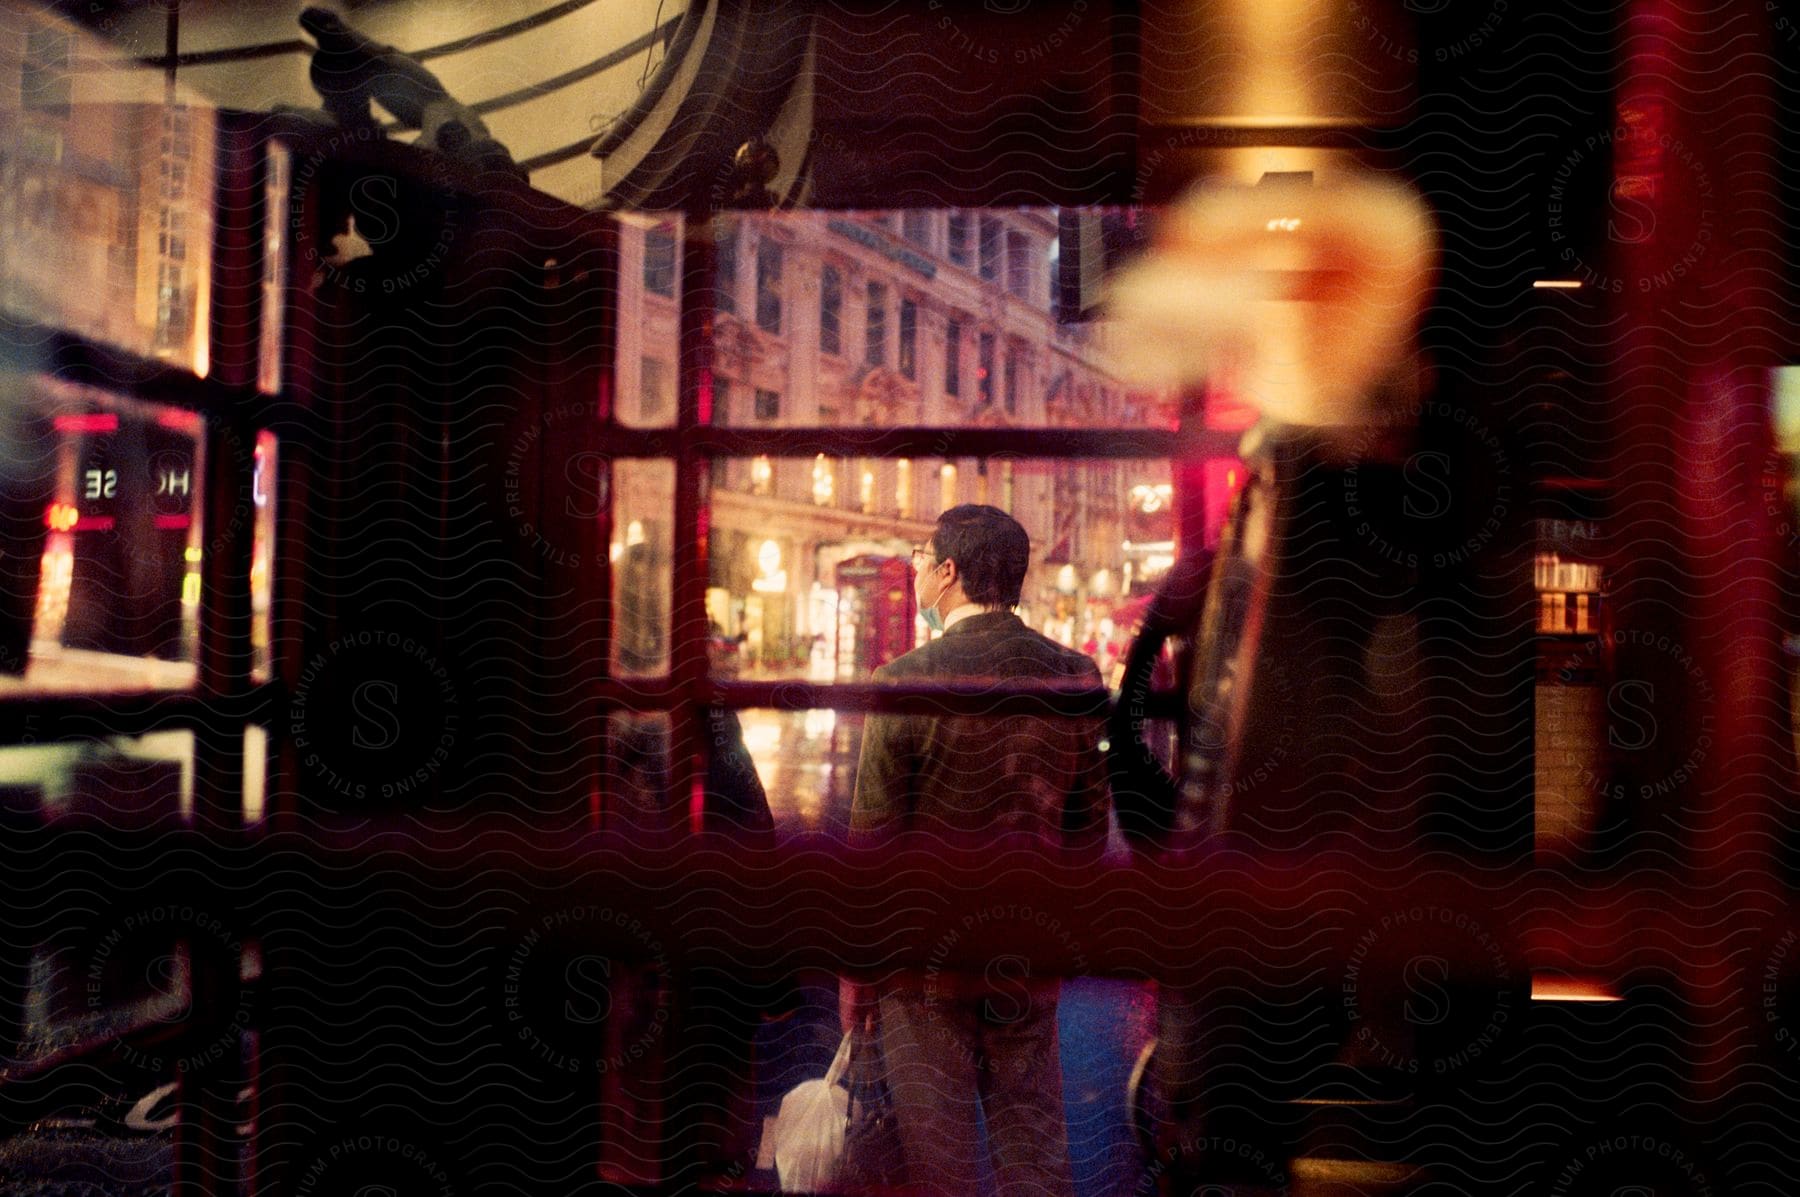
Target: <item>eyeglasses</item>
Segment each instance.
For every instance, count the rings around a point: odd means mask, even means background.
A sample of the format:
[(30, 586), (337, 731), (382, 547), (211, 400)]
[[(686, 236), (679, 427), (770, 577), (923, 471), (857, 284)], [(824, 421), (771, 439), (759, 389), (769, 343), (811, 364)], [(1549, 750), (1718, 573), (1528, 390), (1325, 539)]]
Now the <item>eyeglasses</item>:
[(924, 568), (924, 562), (929, 561), (935, 562), (936, 558), (929, 546), (914, 546), (911, 555), (912, 568), (916, 571)]

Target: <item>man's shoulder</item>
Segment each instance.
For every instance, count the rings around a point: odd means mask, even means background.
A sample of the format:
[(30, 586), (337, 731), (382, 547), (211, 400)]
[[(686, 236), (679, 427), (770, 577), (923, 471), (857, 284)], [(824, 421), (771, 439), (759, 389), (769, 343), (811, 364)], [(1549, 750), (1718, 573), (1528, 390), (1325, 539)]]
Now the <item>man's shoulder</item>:
[(1055, 668), (1058, 672), (1083, 673), (1091, 670), (1097, 673), (1097, 666), (1089, 656), (1067, 646), (1032, 628), (1017, 617), (995, 629), (996, 636), (1011, 650), (1027, 654)]
[(1056, 663), (1059, 673), (1084, 680), (1098, 682), (1101, 676), (1097, 663), (1089, 656), (1033, 631), (1031, 634), (1043, 642), (1048, 658)]
[(874, 674), (875, 681), (900, 681), (946, 674), (987, 673), (999, 657), (1028, 661), (1036, 668), (1032, 671), (1087, 680), (1099, 677), (1098, 668), (1091, 658), (1030, 628), (1016, 617), (990, 624), (950, 632), (879, 667)]
[(873, 680), (880, 682), (900, 681), (928, 675), (948, 660), (942, 648), (945, 639), (941, 637), (915, 648), (873, 670)]

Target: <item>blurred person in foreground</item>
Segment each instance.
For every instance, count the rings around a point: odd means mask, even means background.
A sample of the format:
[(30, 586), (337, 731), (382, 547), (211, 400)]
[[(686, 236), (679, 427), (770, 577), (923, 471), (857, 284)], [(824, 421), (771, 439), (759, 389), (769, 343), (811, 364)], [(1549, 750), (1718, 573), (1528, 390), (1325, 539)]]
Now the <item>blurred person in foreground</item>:
[[(1069, 1197), (1072, 1193), (1056, 1015), (1060, 978), (1015, 974), (1006, 977), (917, 975), (874, 983), (842, 982), (840, 1010), (845, 1031), (874, 1018), (909, 1178), (920, 1191), (964, 1197), (981, 1190), (977, 1101), (985, 1118), (998, 1191), (1008, 1197)], [(1108, 829), (1105, 767), (1099, 746), (1101, 717), (880, 715), (868, 719), (852, 803), (851, 834), (862, 842), (904, 832), (960, 847), (1023, 840), (1100, 856)], [(1022, 525), (997, 507), (969, 504), (942, 512), (928, 547), (915, 551), (915, 596), (924, 621), (943, 635), (874, 671), (878, 683), (1040, 681), (1057, 687), (1101, 689), (1095, 661), (1032, 630), (1015, 613), (1029, 561), (1029, 539)]]

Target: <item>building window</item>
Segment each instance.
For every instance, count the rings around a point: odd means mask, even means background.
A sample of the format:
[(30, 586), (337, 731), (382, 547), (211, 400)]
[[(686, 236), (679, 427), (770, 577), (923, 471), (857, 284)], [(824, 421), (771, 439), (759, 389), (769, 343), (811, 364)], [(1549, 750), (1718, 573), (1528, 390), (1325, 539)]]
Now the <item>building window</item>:
[(940, 470), (940, 511), (947, 510), (957, 505), (957, 467), (951, 463), (944, 463)]
[(1061, 307), (1062, 282), (1061, 277), (1060, 237), (1051, 237), (1046, 255), (1048, 292), (1048, 307), (1053, 312), (1058, 312)]
[(978, 366), (977, 371), (978, 395), (978, 406), (985, 407), (994, 402), (994, 374), (996, 363), (996, 340), (994, 334), (985, 332), (979, 336)]
[(671, 409), (670, 376), (668, 364), (655, 358), (645, 357), (641, 361), (639, 418), (646, 421), (666, 418)]
[(1018, 380), (1020, 372), (1020, 359), (1017, 351), (1009, 351), (1006, 360), (1006, 371), (1004, 383), (1004, 408), (1008, 415), (1016, 415), (1018, 406)]
[(644, 246), (643, 287), (647, 292), (673, 298), (675, 289), (676, 260), (674, 226), (672, 222), (665, 222), (645, 231)]
[(738, 223), (721, 221), (717, 233), (715, 268), (715, 308), (717, 312), (735, 314), (738, 310), (737, 298), (738, 280)]
[(185, 212), (179, 208), (162, 207), (159, 214), (158, 253), (164, 258), (177, 262), (185, 260)]
[(962, 346), (962, 324), (955, 319), (948, 321), (946, 336), (946, 351), (944, 389), (947, 395), (960, 396), (960, 358)]
[(896, 464), (896, 480), (895, 495), (896, 513), (903, 517), (909, 514), (911, 503), (912, 477), (912, 462), (907, 459), (899, 459)]
[(1033, 258), (1030, 239), (1024, 234), (1017, 232), (1007, 232), (1007, 290), (1016, 297), (1028, 301), (1032, 300)]
[(72, 40), (68, 32), (57, 29), (35, 29), (27, 33), (20, 82), (21, 101), (25, 109), (67, 115), (72, 105), (71, 58)]
[(872, 513), (874, 509), (876, 476), (873, 464), (869, 459), (859, 459), (856, 463), (859, 481), (859, 510), (865, 513)]
[(878, 283), (869, 283), (867, 291), (867, 314), (865, 363), (871, 366), (884, 365), (887, 331), (885, 287)]
[(161, 178), (164, 199), (173, 202), (185, 199), (187, 190), (187, 167), (186, 163), (166, 158), (159, 158), (159, 174)]
[(815, 505), (824, 506), (831, 506), (835, 493), (835, 473), (831, 461), (824, 453), (815, 456), (812, 473), (812, 495)]
[(780, 393), (771, 389), (755, 388), (754, 411), (756, 419), (770, 421), (780, 418)]
[(1015, 486), (1014, 463), (1009, 460), (1000, 461), (1001, 499), (1000, 506), (1010, 513), (1013, 509), (1015, 501)]
[(751, 485), (752, 493), (763, 496), (771, 495), (773, 488), (773, 467), (771, 459), (766, 456), (758, 456), (751, 462)]
[(996, 218), (982, 217), (980, 222), (979, 273), (983, 280), (995, 282), (1000, 281), (1004, 230), (1001, 222)]
[(970, 227), (971, 217), (966, 213), (959, 213), (949, 215), (947, 225), (948, 241), (947, 248), (949, 260), (953, 263), (966, 268), (971, 265), (972, 260), (970, 240)]
[(841, 353), (842, 279), (838, 269), (827, 265), (823, 271), (821, 281), (820, 322), (820, 352), (836, 355)]
[(917, 303), (910, 299), (903, 299), (900, 306), (899, 325), (898, 367), (903, 376), (909, 379), (916, 379)]
[(769, 334), (781, 333), (781, 290), (783, 259), (781, 246), (768, 240), (759, 240), (757, 247), (756, 278), (756, 322), (758, 327)]
[(930, 213), (922, 210), (906, 210), (902, 216), (902, 236), (909, 242), (922, 248), (930, 248)]

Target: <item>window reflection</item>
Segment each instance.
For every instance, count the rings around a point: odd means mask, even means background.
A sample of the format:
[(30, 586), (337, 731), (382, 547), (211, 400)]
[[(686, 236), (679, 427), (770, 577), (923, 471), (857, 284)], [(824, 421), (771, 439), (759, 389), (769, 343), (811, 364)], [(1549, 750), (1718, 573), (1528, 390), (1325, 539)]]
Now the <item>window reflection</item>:
[(163, 104), (115, 102), (108, 94), (108, 73), (71, 67), (71, 56), (107, 53), (66, 30), (48, 25), (27, 32), (24, 56), (13, 60), (19, 106), (0, 110), (0, 307), (21, 318), (74, 331), (138, 354), (207, 374), (216, 118), (213, 109), (183, 101)]
[(135, 825), (182, 817), (192, 813), (194, 780), (193, 735), (190, 731), (166, 731), (135, 737), (117, 736), (0, 748), (0, 787), (9, 813), (31, 817), (74, 815), (100, 819), (116, 825)]
[[(21, 454), (7, 458), (5, 477), (8, 549), (38, 562), (36, 576), (19, 579), (33, 596), (29, 612), (14, 610), (8, 618), (28, 620), (28, 637), (15, 627), (9, 638), (30, 643), (24, 678), (0, 676), (0, 689), (93, 690), (186, 687), (194, 682), (204, 554), (222, 547), (202, 525), (205, 468), (201, 418), (185, 410), (132, 402), (90, 388), (13, 374), (0, 379)], [(226, 437), (227, 448), (239, 448), (248, 474), (254, 449)], [(246, 496), (244, 521), (251, 521), (251, 502)]]

